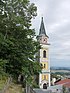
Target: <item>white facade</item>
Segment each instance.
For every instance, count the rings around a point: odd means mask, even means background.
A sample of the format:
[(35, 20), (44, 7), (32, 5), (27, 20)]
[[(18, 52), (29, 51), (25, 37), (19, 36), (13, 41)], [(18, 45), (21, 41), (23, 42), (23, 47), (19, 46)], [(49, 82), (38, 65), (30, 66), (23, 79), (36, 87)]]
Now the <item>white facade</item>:
[(39, 51), (39, 62), (41, 63), (42, 67), (42, 73), (39, 73), (39, 84), (40, 88), (48, 88), (46, 87), (50, 86), (50, 66), (49, 53), (49, 46), (50, 44), (48, 42), (48, 38), (50, 38), (46, 35), (45, 26), (44, 28), (43, 16), (42, 19), (40, 29), (38, 37), (37, 35), (37, 40), (38, 40), (41, 46), (41, 49)]
[[(39, 74), (39, 84), (40, 88), (43, 88), (43, 85), (46, 84), (48, 85), (46, 86), (50, 86), (50, 70), (49, 57), (49, 52), (48, 54), (49, 49), (49, 45), (47, 45), (41, 44), (41, 47), (39, 55), (40, 53), (40, 63), (43, 63), (41, 64), (45, 63), (46, 64), (47, 63), (48, 64), (47, 69), (42, 69), (42, 73)], [(43, 81), (42, 75), (48, 75), (48, 79), (46, 80), (45, 78)], [(43, 58), (43, 53), (44, 49), (46, 52), (46, 58)]]

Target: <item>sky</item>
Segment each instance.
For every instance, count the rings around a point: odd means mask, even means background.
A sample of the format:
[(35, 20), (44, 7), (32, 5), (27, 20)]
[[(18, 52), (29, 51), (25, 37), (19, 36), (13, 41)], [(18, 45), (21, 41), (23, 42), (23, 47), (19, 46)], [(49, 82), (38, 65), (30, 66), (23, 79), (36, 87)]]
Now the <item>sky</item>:
[(37, 35), (39, 34), (39, 30), (41, 21), (41, 18), (43, 15), (44, 23), (47, 35), (49, 36), (49, 43), (51, 44), (50, 46), (50, 50), (49, 54), (50, 58), (50, 62), (51, 66), (64, 67), (70, 67), (70, 0), (29, 0), (34, 3), (35, 3), (35, 4), (37, 7), (37, 16), (36, 18), (32, 20), (32, 27), (35, 28), (36, 34)]

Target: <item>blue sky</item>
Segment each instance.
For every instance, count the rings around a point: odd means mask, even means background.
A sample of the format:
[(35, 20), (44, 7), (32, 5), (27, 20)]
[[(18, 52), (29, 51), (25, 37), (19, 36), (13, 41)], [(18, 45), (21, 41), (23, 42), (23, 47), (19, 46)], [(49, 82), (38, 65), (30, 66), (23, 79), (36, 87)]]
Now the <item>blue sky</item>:
[(70, 67), (70, 0), (29, 0), (34, 3), (35, 3), (35, 4), (37, 7), (37, 16), (36, 18), (32, 20), (32, 27), (35, 28), (36, 32), (36, 35), (38, 35), (41, 21), (41, 18), (43, 15), (44, 19), (44, 23), (47, 35), (49, 36), (49, 41), (51, 45), (50, 46), (50, 58), (51, 66), (59, 66)]

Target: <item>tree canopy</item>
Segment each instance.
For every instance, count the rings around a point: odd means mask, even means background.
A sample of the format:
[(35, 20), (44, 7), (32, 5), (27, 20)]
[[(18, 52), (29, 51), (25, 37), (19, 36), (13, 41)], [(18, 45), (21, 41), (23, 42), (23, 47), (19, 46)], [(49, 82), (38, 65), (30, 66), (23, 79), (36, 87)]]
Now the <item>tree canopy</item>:
[(40, 64), (37, 61), (36, 63), (35, 56), (36, 53), (40, 47), (37, 41), (34, 40), (35, 32), (35, 30), (30, 28), (31, 26), (31, 22), (32, 18), (33, 18), (37, 15), (36, 10), (37, 12), (37, 8), (32, 2), (31, 4), (29, 0), (0, 0), (0, 61), (1, 59), (0, 64), (1, 69), (2, 69), (7, 73), (8, 73), (13, 76), (16, 77), (18, 77), (19, 74), (23, 74), (27, 81), (30, 79), (31, 79), (32, 75), (33, 75), (40, 72), (41, 70)]

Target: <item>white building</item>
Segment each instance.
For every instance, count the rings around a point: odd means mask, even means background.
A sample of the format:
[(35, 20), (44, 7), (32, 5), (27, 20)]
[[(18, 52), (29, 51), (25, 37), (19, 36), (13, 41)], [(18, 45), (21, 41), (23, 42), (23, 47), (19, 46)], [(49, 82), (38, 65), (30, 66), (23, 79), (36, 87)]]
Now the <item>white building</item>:
[(41, 24), (39, 32), (39, 35), (37, 36), (37, 40), (40, 42), (41, 48), (39, 51), (38, 56), (40, 57), (38, 59), (41, 64), (43, 68), (42, 69), (42, 73), (39, 74), (39, 87), (41, 88), (45, 88), (46, 89), (49, 85), (50, 87), (50, 68), (49, 55), (49, 46), (50, 44), (48, 42), (48, 38), (49, 38), (46, 33), (43, 20), (43, 18), (42, 16)]

